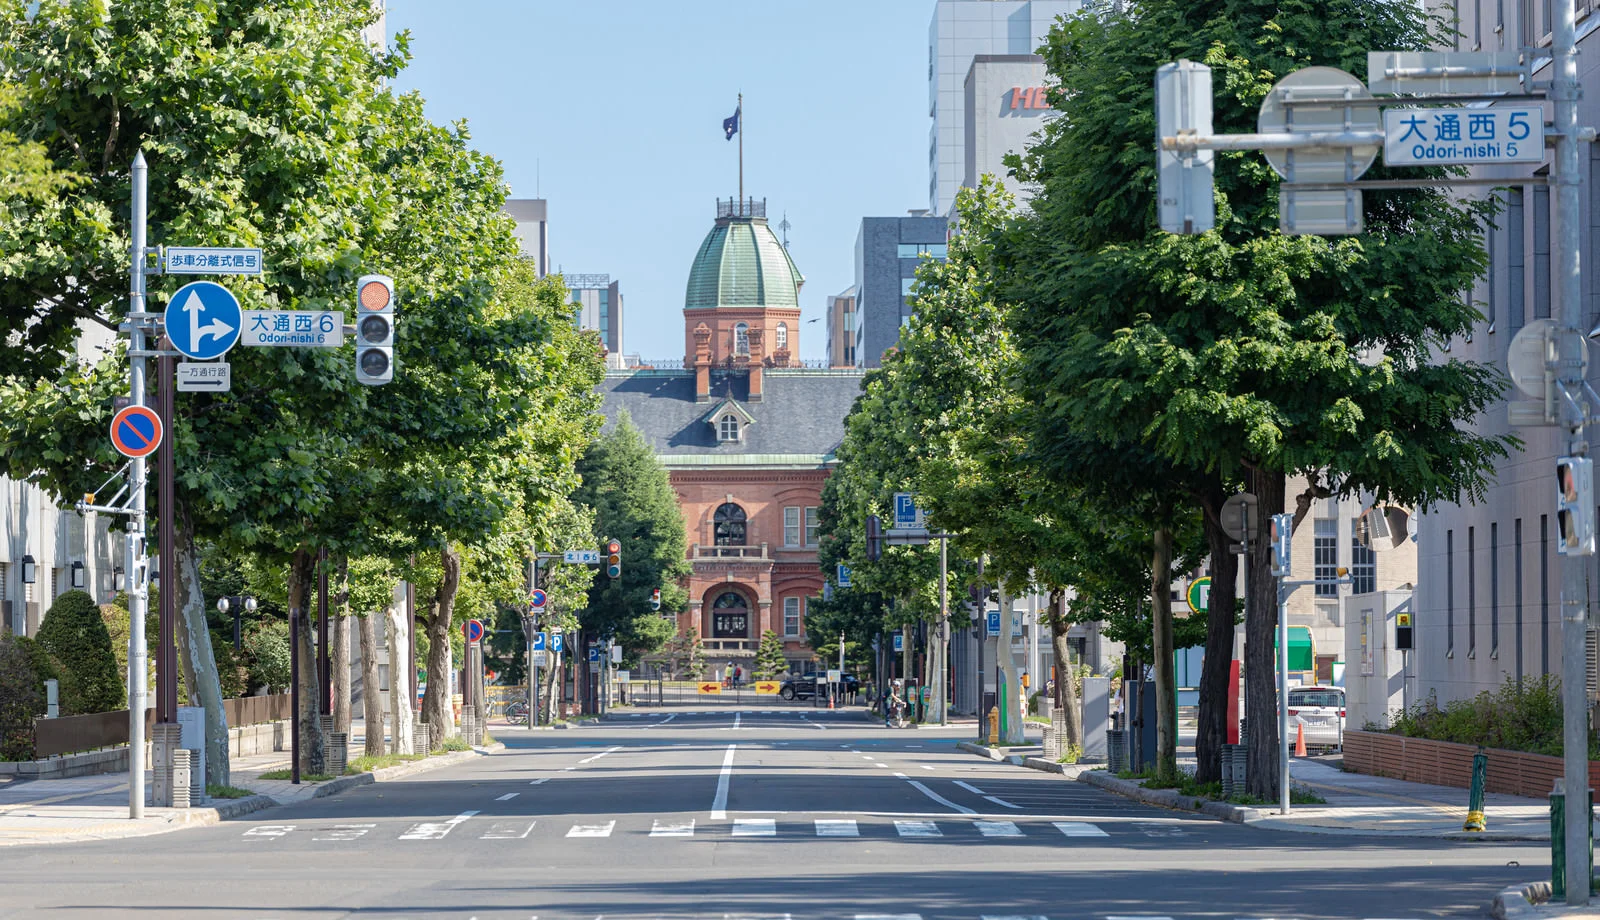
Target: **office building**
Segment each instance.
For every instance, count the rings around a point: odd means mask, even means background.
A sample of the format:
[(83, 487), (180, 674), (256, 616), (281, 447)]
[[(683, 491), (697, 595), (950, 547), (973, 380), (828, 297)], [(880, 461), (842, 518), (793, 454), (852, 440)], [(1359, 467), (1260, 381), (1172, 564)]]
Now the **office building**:
[(515, 232), (520, 242), (522, 254), (535, 260), (538, 275), (541, 279), (548, 273), (549, 267), (547, 200), (540, 198), (530, 199), (508, 199), (503, 208), (516, 222)]
[[(1084, 4), (1079, 0), (938, 0), (930, 23), (928, 52), (929, 110), (932, 122), (929, 138), (929, 208), (934, 214), (947, 215), (967, 174), (967, 110), (966, 85), (977, 57), (1034, 55), (1058, 17), (1077, 12)], [(981, 96), (975, 99), (976, 110), (987, 113), (987, 120), (1005, 125), (1007, 119), (1034, 123), (1041, 120), (1031, 115), (1012, 114), (1011, 100)], [(1028, 91), (1027, 100), (1035, 100), (1040, 81), (1013, 84)], [(1004, 171), (997, 161), (992, 164), (980, 163), (978, 173)], [(979, 81), (990, 79), (980, 74)]]
[(863, 219), (856, 243), (854, 305), (856, 367), (880, 367), (883, 353), (898, 344), (901, 328), (909, 322), (911, 310), (908, 300), (917, 267), (924, 256), (940, 259), (946, 258), (948, 222), (945, 217), (914, 210), (908, 217), (869, 217)]
[(830, 295), (827, 300), (826, 323), (826, 348), (828, 367), (852, 368), (857, 366), (856, 353), (857, 288), (853, 285), (838, 295)]
[(975, 57), (964, 82), (964, 130), (962, 187), (975, 188), (982, 175), (994, 175), (1024, 205), (1032, 194), (1012, 176), (1003, 160), (1009, 153), (1022, 153), (1055, 110), (1048, 101), (1045, 84), (1046, 68), (1041, 56), (1028, 55), (979, 55)]
[(574, 308), (574, 320), (577, 328), (597, 331), (609, 355), (622, 355), (622, 327), (623, 299), (618, 282), (612, 280), (608, 274), (563, 273), (563, 277), (568, 287)]

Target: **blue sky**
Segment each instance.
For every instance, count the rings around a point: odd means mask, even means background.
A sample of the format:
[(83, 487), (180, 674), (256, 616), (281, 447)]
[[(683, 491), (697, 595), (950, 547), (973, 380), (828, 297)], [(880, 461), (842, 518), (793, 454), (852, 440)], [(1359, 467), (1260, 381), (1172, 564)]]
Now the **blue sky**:
[(737, 141), (724, 140), (721, 124), (745, 93), (745, 194), (766, 199), (774, 228), (786, 212), (791, 253), (807, 281), (802, 289), (801, 358), (824, 358), (824, 323), (825, 299), (853, 283), (855, 241), (862, 216), (895, 216), (927, 205), (927, 36), (932, 0), (806, 0), (802, 3), (610, 0), (388, 0), (388, 32), (410, 31), (414, 61), (397, 82), (399, 89), (420, 91), (435, 122), (467, 121), (474, 146), (502, 161), (514, 196), (550, 199), (551, 261), (568, 272), (603, 272), (620, 281), (625, 301), (624, 351), (654, 358), (683, 356), (682, 300), (690, 264), (714, 217), (714, 199), (737, 195)]

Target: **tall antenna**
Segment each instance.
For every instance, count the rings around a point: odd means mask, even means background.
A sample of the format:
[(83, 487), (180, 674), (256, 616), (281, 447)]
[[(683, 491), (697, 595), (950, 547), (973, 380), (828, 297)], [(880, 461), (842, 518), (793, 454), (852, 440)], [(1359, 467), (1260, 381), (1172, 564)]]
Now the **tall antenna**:
[(782, 244), (786, 250), (790, 247), (787, 237), (787, 230), (792, 226), (787, 219), (786, 210), (779, 225), (780, 230), (783, 232)]
[(542, 197), (540, 190), (540, 160), (536, 158), (536, 198)]
[(739, 194), (740, 208), (743, 207), (744, 194), (743, 173), (743, 157), (744, 121), (742, 113), (742, 91), (738, 95), (738, 104), (736, 108), (736, 114), (738, 118), (739, 152)]

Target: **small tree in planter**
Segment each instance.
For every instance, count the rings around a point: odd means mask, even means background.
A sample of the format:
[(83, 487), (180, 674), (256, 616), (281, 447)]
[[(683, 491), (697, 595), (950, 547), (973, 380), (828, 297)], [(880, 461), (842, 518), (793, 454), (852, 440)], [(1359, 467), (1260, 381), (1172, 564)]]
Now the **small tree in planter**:
[(788, 668), (787, 661), (783, 653), (783, 642), (775, 632), (769, 629), (762, 634), (758, 648), (755, 666), (755, 675), (757, 679), (768, 680), (780, 677)]
[(109, 634), (98, 606), (90, 595), (79, 589), (60, 595), (48, 610), (37, 634), (38, 644), (54, 659), (61, 673), (61, 690), (60, 703), (64, 714), (83, 714), (114, 711), (125, 706), (126, 697)]

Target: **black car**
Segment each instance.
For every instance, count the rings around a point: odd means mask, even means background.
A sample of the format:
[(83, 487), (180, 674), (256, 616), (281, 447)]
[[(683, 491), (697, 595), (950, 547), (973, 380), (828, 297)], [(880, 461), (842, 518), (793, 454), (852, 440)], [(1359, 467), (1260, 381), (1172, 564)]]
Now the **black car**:
[[(816, 696), (818, 684), (827, 685), (827, 673), (810, 673), (782, 680), (779, 690), (779, 695), (783, 700), (808, 699)], [(854, 675), (844, 674), (842, 678), (842, 689), (845, 694), (857, 694), (860, 688), (859, 681)]]

